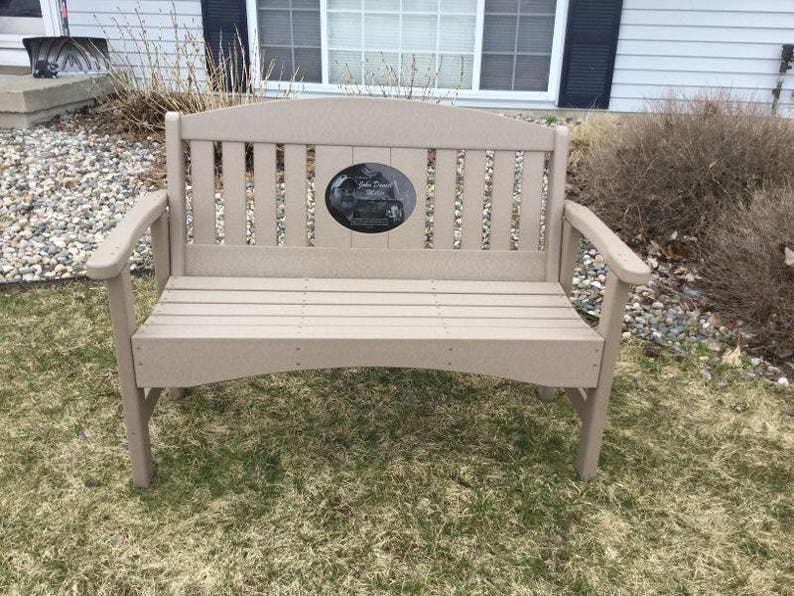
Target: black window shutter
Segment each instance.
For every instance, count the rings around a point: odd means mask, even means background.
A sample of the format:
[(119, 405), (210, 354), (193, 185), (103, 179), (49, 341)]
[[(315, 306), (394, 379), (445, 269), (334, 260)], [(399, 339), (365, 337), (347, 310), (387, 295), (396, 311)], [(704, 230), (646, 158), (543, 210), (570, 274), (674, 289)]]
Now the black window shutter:
[(610, 96), (622, 5), (622, 0), (570, 0), (559, 100), (559, 107), (584, 108), (608, 108)]
[[(249, 62), (247, 17), (245, 0), (202, 0), (202, 18), (205, 42), (207, 46), (208, 55), (212, 57), (216, 65), (222, 60), (226, 60), (228, 65), (234, 60), (234, 73), (240, 85), (245, 83)], [(232, 84), (229, 67), (225, 83), (227, 87)]]

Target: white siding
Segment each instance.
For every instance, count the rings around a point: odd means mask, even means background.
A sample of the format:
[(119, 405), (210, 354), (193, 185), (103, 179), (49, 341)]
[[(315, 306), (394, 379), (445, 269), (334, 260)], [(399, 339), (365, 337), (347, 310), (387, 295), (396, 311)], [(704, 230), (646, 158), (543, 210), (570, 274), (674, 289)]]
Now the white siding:
[(185, 57), (186, 51), (197, 68), (203, 60), (203, 37), (201, 0), (73, 0), (69, 0), (69, 27), (71, 36), (94, 36), (107, 38), (111, 49), (113, 62), (118, 65), (146, 65), (149, 61), (147, 54), (158, 57), (160, 68), (169, 72), (178, 66), (184, 74), (188, 70)]
[[(711, 90), (729, 90), (734, 94), (760, 103), (772, 104), (771, 90), (776, 86), (782, 43), (794, 43), (794, 0), (629, 0), (624, 0), (610, 102), (610, 111), (637, 111), (645, 109), (647, 100), (661, 99), (672, 92), (688, 96)], [(794, 114), (794, 72), (788, 71), (780, 98), (780, 113)]]

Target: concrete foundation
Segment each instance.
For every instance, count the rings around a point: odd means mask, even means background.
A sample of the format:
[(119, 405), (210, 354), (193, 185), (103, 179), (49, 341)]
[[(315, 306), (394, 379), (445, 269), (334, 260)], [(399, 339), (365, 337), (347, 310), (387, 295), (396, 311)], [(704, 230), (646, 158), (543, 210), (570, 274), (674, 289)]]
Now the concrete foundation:
[(94, 103), (95, 99), (110, 93), (112, 86), (108, 75), (94, 76), (81, 75), (50, 79), (37, 79), (30, 76), (0, 75), (0, 128), (28, 128), (34, 125), (48, 120), (61, 113), (77, 110)]

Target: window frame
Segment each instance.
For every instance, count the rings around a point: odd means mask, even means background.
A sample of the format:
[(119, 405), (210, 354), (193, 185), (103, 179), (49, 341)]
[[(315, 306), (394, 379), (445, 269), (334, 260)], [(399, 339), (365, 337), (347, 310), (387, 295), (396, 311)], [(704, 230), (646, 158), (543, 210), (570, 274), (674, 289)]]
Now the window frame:
[[(456, 93), (451, 89), (441, 88), (433, 90), (433, 96), (442, 98), (454, 96), (462, 105), (487, 105), (491, 103), (514, 102), (518, 103), (537, 102), (557, 104), (559, 94), (569, 0), (557, 0), (547, 90), (541, 91), (480, 90), (485, 0), (477, 0), (475, 23), (475, 45), (472, 69), (472, 89), (459, 89)], [(293, 88), (306, 96), (338, 95), (342, 93), (342, 84), (328, 82), (329, 72), (328, 63), (327, 0), (320, 0), (320, 35), (322, 71), (322, 82), (297, 82)], [(253, 69), (253, 84), (258, 90), (263, 87), (260, 64), (259, 11), (256, 0), (246, 0), (249, 47), (251, 62)], [(286, 81), (267, 81), (264, 89), (267, 93), (284, 91), (291, 84)]]

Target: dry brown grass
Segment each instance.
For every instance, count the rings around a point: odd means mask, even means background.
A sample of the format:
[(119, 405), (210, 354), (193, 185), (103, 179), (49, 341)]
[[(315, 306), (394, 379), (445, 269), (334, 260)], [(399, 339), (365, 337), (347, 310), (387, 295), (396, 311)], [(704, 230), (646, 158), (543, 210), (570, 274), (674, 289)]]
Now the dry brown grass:
[(759, 104), (744, 102), (726, 95), (715, 95), (689, 101), (673, 98), (651, 105), (649, 113), (623, 117), (619, 122), (603, 118), (591, 118), (575, 133), (572, 148), (572, 169), (580, 200), (594, 207), (605, 220), (630, 240), (647, 239), (666, 240), (672, 232), (699, 236), (726, 210), (748, 203), (756, 189), (794, 180), (794, 123), (772, 116)]
[(758, 344), (768, 353), (775, 354), (780, 358), (790, 358), (794, 351), (794, 266), (785, 264), (785, 248), (794, 252), (794, 185), (755, 193), (750, 203), (728, 211), (716, 220), (710, 233), (706, 258), (702, 273), (707, 294), (719, 311), (744, 321), (755, 336), (753, 343)]
[[(717, 365), (710, 383), (701, 376), (701, 366), (714, 358), (708, 351), (677, 356), (661, 351), (650, 357), (637, 342), (624, 345), (618, 366), (600, 473), (592, 483), (580, 482), (572, 470), (579, 424), (568, 403), (542, 404), (531, 385), (447, 372), (388, 369), (350, 369), (273, 375), (194, 388), (183, 402), (161, 399), (151, 424), (157, 475), (151, 490), (131, 489), (104, 288), (80, 281), (72, 285), (0, 295), (0, 499), (0, 593), (15, 594), (461, 594), (772, 595), (794, 593), (793, 393)], [(141, 314), (155, 301), (151, 278), (134, 283)]]

